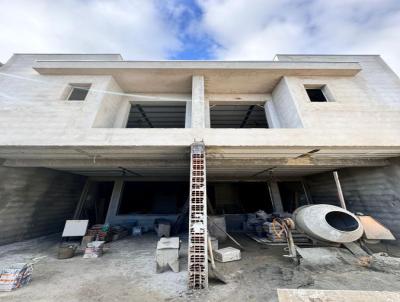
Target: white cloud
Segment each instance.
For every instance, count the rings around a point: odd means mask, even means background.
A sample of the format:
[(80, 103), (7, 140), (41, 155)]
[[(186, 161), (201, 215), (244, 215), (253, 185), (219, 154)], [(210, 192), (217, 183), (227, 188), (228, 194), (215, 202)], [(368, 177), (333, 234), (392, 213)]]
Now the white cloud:
[(203, 31), (207, 32), (216, 42), (220, 46), (215, 49), (215, 54), (218, 59), (243, 60), (269, 60), (277, 53), (304, 53), (381, 54), (393, 69), (400, 73), (400, 4), (399, 0), (312, 0), (293, 1), (285, 0), (229, 0), (197, 0), (204, 13), (201, 23)]
[(393, 69), (400, 73), (400, 0), (228, 0), (197, 0), (203, 14), (199, 17), (190, 1), (167, 0), (1, 0), (2, 14), (0, 21), (0, 61), (4, 62), (15, 52), (67, 52), (121, 53), (125, 59), (165, 59), (171, 57), (179, 58), (181, 54), (195, 58), (202, 55), (194, 51), (203, 51), (211, 53), (216, 59), (243, 60), (271, 60), (276, 53), (340, 53), (381, 54)]
[(126, 59), (164, 59), (171, 53), (180, 49), (181, 44), (173, 29), (158, 9), (155, 1), (127, 0), (110, 1), (104, 0), (93, 1), (65, 0), (58, 1), (50, 0), (16, 0), (12, 1), (6, 0), (0, 0), (0, 4), (2, 8), (2, 16), (0, 20), (0, 61), (5, 62), (13, 53), (24, 52), (57, 52), (66, 53), (70, 52), (121, 53)]

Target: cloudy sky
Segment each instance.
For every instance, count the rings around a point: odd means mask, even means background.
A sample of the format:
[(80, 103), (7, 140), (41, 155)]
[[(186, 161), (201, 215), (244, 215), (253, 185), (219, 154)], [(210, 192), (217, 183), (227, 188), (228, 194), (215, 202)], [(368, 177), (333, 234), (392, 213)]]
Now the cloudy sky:
[(121, 53), (125, 59), (135, 60), (182, 59), (253, 60), (271, 60), (276, 53), (301, 53), (380, 54), (400, 75), (400, 0), (229, 0), (113, 0), (0, 0), (2, 15), (0, 19), (0, 61), (5, 62), (13, 53), (30, 52)]

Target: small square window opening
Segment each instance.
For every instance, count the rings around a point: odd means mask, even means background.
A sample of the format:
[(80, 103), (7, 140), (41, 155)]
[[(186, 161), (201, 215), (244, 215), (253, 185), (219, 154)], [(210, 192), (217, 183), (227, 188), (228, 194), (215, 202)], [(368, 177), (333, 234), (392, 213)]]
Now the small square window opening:
[(81, 101), (85, 100), (91, 86), (91, 84), (70, 84), (71, 88), (70, 92), (67, 99), (70, 101)]
[(326, 102), (328, 101), (324, 93), (322, 88), (306, 88), (306, 91), (309, 98), (311, 102)]

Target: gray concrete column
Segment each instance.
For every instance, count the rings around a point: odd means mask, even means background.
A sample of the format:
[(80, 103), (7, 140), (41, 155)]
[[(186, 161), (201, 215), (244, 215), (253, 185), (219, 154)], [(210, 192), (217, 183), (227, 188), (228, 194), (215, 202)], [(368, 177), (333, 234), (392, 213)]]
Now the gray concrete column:
[(204, 112), (205, 116), (205, 126), (206, 128), (210, 128), (211, 127), (210, 114), (210, 104), (209, 100), (205, 100)]
[(191, 116), (191, 124), (192, 128), (205, 128), (206, 124), (206, 118), (205, 114), (206, 108), (205, 104), (204, 83), (204, 76), (198, 75), (194, 75), (192, 79), (192, 93)]
[(274, 104), (272, 100), (268, 100), (270, 101), (266, 101), (264, 108), (269, 128), (281, 128), (281, 127), (278, 116), (276, 112)]
[(124, 183), (122, 179), (117, 179), (114, 184), (113, 191), (110, 200), (109, 206), (106, 217), (105, 223), (110, 223), (115, 216), (117, 216), (120, 200), (122, 193), (123, 187), (123, 183)]
[(191, 119), (192, 113), (192, 101), (187, 101), (186, 103), (185, 120), (185, 128), (191, 128), (192, 123)]
[(282, 212), (284, 211), (282, 202), (278, 185), (279, 184), (275, 181), (269, 181), (268, 184), (272, 201), (274, 210), (276, 212)]

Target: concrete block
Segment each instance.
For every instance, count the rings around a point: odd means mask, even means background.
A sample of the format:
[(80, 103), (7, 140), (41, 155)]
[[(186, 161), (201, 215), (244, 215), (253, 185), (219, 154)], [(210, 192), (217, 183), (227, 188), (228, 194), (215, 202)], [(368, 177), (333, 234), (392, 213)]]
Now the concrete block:
[(179, 237), (172, 237), (170, 238), (161, 238), (157, 244), (156, 257), (156, 269), (157, 273), (160, 273), (170, 269), (175, 272), (179, 272), (179, 252), (180, 244)]
[(239, 260), (241, 259), (241, 254), (240, 250), (232, 247), (228, 247), (214, 251), (214, 256), (216, 261), (223, 262), (227, 262)]

